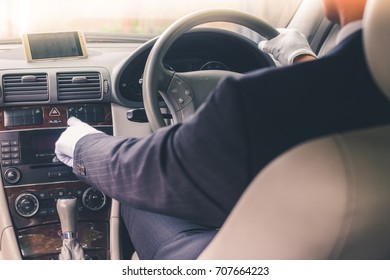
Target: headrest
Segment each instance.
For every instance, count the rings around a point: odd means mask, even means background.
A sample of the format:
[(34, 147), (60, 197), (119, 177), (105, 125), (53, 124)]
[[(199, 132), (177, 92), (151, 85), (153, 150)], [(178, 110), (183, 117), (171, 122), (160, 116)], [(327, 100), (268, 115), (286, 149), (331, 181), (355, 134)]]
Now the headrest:
[(368, 0), (366, 6), (363, 21), (364, 46), (369, 67), (374, 78), (380, 88), (386, 96), (390, 99), (390, 0)]

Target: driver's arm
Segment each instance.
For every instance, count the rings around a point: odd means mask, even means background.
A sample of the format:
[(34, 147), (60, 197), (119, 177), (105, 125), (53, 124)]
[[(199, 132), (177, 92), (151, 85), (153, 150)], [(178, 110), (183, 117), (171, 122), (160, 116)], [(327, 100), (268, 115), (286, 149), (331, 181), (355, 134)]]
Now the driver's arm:
[(313, 60), (317, 59), (317, 57), (311, 48), (305, 36), (300, 32), (294, 29), (278, 29), (280, 35), (268, 41), (263, 41), (259, 43), (259, 49), (270, 54), (283, 66), (291, 65), (295, 63), (304, 62)]
[[(218, 94), (211, 94), (210, 98), (198, 110), (194, 116), (183, 123), (161, 129), (144, 138), (113, 137), (102, 133), (93, 133), (93, 128), (86, 129), (88, 125), (79, 121), (71, 120), (70, 126), (62, 135), (56, 144), (56, 153), (59, 159), (73, 166), (74, 173), (86, 183), (97, 188), (121, 202), (136, 208), (187, 219), (202, 224), (217, 227), (221, 226), (223, 222), (251, 179), (249, 174), (247, 145), (244, 116), (241, 106), (241, 94), (232, 79), (227, 79), (218, 87)], [(82, 130), (88, 132), (86, 136), (78, 133)]]

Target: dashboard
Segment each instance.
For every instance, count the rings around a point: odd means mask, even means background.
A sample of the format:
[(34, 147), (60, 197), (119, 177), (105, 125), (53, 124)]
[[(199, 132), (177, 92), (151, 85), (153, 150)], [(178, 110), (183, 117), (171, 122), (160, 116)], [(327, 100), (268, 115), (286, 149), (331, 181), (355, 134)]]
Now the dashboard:
[[(113, 239), (119, 239), (118, 232), (111, 229), (119, 225), (113, 223), (112, 217), (119, 214), (113, 210), (114, 202), (99, 191), (77, 179), (70, 168), (59, 162), (54, 153), (54, 145), (59, 136), (65, 130), (68, 117), (74, 116), (108, 134), (136, 136), (140, 128), (127, 121), (125, 111), (136, 108), (143, 108), (142, 89), (142, 74), (149, 53), (156, 40), (117, 43), (93, 42), (88, 43), (88, 58), (27, 62), (21, 45), (0, 45), (0, 119), (1, 179), (0, 195), (4, 195), (7, 205), (0, 205), (2, 216), (9, 215), (12, 225), (2, 225), (0, 233), (11, 226), (22, 259), (56, 259), (63, 242), (58, 234), (60, 227), (59, 219), (55, 206), (57, 199), (66, 196), (75, 196), (78, 201), (79, 242), (90, 259), (111, 259), (113, 255)], [(239, 34), (228, 31), (209, 29), (199, 29), (187, 33), (174, 44), (164, 60), (164, 65), (169, 69), (179, 72), (211, 70), (215, 69), (244, 73), (272, 65), (270, 58), (258, 50), (255, 43)], [(147, 130), (149, 125), (145, 124), (142, 129)], [(165, 104), (161, 99), (161, 107)], [(125, 123), (120, 118), (125, 119)]]

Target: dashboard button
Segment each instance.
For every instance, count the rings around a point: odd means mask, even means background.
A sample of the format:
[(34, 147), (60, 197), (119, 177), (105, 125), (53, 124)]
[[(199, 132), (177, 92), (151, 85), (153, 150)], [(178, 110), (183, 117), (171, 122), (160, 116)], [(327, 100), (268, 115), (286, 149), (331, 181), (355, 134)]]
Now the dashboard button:
[(43, 216), (45, 216), (49, 214), (48, 211), (48, 209), (41, 209), (38, 213), (38, 215)]
[(9, 147), (2, 147), (1, 150), (2, 153), (7, 153), (11, 152), (11, 148)]
[(74, 191), (72, 190), (66, 190), (66, 196), (74, 196)]
[(11, 153), (12, 160), (13, 159), (18, 159), (20, 157), (19, 153)]
[(55, 191), (50, 191), (46, 192), (48, 193), (48, 198), (54, 198), (55, 196)]
[(19, 146), (11, 146), (10, 149), (11, 152), (19, 152)]
[(7, 167), (5, 166), (10, 166), (12, 162), (10, 161), (12, 160), (2, 160), (2, 166)]
[(11, 165), (20, 165), (21, 163), (20, 159), (12, 159), (11, 163), (13, 164)]
[(63, 170), (65, 171), (58, 171), (52, 172), (48, 172), (48, 177), (51, 178), (60, 178), (69, 177), (71, 174), (71, 172), (66, 170), (67, 171)]
[(38, 192), (37, 195), (40, 199), (48, 199), (49, 197), (48, 198), (48, 193), (46, 192)]
[(66, 195), (66, 191), (62, 189), (58, 190), (56, 192), (55, 198), (60, 198), (65, 196)]
[(3, 140), (5, 141), (1, 141), (1, 145), (2, 147), (6, 146), (10, 146), (11, 142), (8, 140)]
[(3, 153), (2, 155), (2, 159), (11, 159), (11, 154), (9, 153)]
[(32, 115), (35, 116), (43, 116), (42, 109), (40, 108), (34, 108), (36, 109), (32, 109)]
[(81, 189), (76, 189), (74, 192), (75, 195), (78, 196), (82, 196), (83, 194), (83, 190)]

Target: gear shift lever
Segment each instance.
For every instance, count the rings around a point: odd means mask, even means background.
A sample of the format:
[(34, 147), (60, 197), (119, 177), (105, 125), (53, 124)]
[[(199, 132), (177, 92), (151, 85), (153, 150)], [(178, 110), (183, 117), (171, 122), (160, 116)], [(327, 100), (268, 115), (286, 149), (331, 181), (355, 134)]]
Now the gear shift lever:
[(65, 239), (73, 239), (77, 238), (77, 199), (75, 198), (69, 197), (71, 198), (64, 198), (58, 199), (57, 204), (57, 211), (60, 219), (63, 237)]
[(61, 250), (61, 254), (59, 256), (59, 260), (80, 260), (84, 259), (84, 255), (83, 250), (79, 243), (76, 241), (77, 235), (77, 199), (73, 197), (67, 197), (58, 199), (57, 204), (57, 210), (60, 220), (62, 232), (63, 242), (63, 246)]

